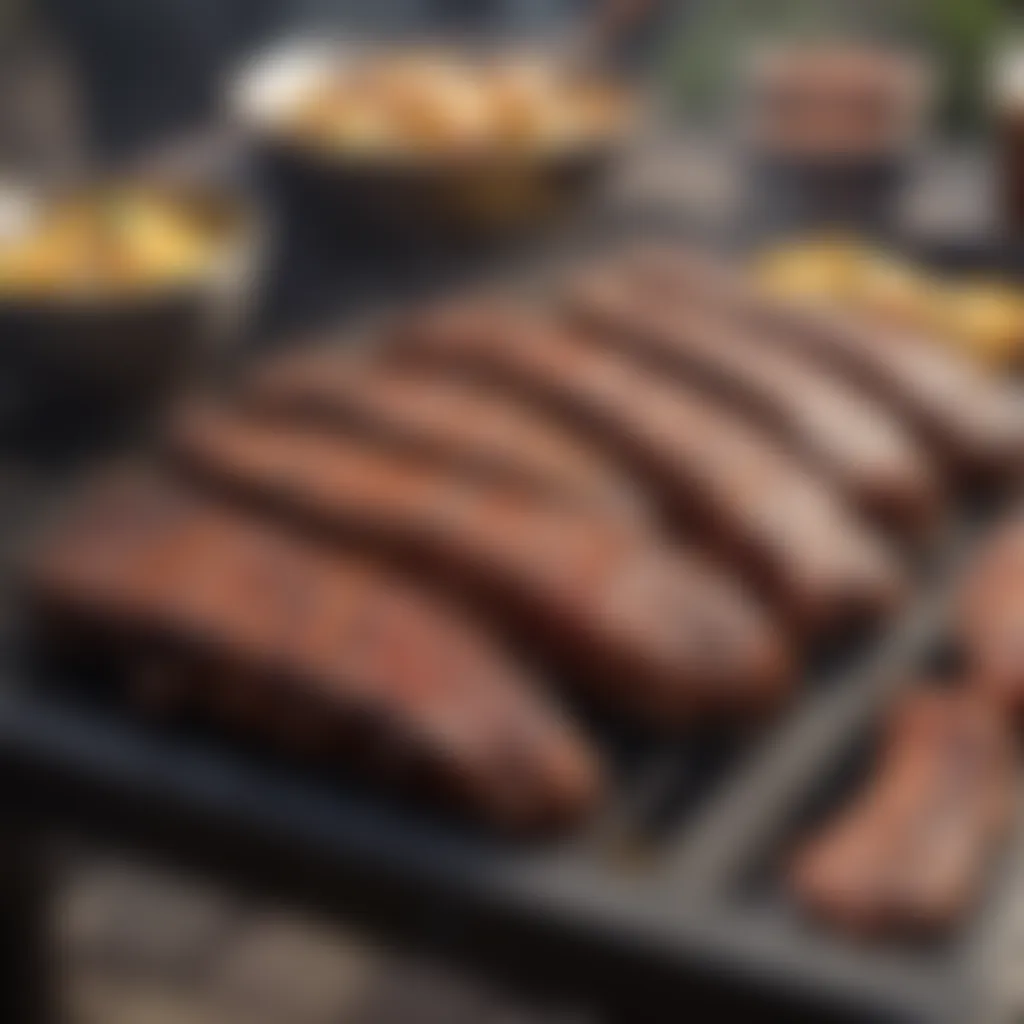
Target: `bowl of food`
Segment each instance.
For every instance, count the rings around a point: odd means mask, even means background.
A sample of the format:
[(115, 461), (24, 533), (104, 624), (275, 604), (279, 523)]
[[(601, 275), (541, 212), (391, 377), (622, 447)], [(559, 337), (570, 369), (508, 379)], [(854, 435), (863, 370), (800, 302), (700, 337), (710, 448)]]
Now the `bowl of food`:
[(1024, 291), (1019, 280), (1019, 270), (1012, 274), (1006, 260), (993, 259), (990, 267), (979, 253), (976, 266), (940, 267), (848, 234), (824, 234), (782, 242), (761, 252), (753, 268), (758, 285), (776, 296), (794, 302), (845, 308), (915, 334), (924, 334), (960, 350), (983, 365), (997, 370), (1018, 371), (1024, 364)]
[(576, 204), (590, 192), (626, 139), (637, 117), (637, 99), (623, 83), (589, 65), (533, 50), (471, 51), (453, 47), (372, 47), (300, 42), (283, 46), (251, 62), (240, 74), (232, 95), (232, 108), (266, 166), (289, 186), (344, 215), (345, 221), (404, 228), (489, 230), (535, 225)]
[(199, 367), (208, 363), (237, 331), (255, 273), (259, 234), (254, 214), (242, 199), (221, 189), (146, 180), (106, 182), (44, 192), (12, 185), (0, 189), (0, 432), (5, 436), (82, 437), (158, 409), (164, 396), (171, 394)]

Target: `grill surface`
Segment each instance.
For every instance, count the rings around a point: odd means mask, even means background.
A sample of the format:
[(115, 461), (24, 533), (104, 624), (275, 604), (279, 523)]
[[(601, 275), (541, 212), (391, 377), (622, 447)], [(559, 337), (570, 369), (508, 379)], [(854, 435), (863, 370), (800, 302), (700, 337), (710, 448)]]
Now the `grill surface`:
[[(892, 694), (910, 680), (939, 640), (946, 600), (957, 570), (992, 513), (965, 509), (920, 567), (919, 597), (908, 613), (877, 636), (864, 637), (818, 659), (796, 700), (777, 720), (747, 735), (694, 735), (669, 743), (591, 723), (613, 771), (612, 795), (590, 828), (554, 846), (510, 846), (363, 790), (350, 781), (305, 771), (198, 724), (163, 725), (139, 720), (102, 680), (48, 678), (22, 648), (16, 594), (6, 594), (4, 665), (9, 684), (0, 691), (0, 762), (6, 799), (63, 827), (102, 831), (175, 860), (229, 873), (227, 877), (352, 919), (377, 932), (536, 987), (586, 995), (606, 1007), (627, 1006), (636, 1019), (659, 1008), (695, 1007), (710, 997), (723, 1020), (733, 1008), (748, 1020), (796, 1009), (887, 1020), (964, 1020), (962, 999), (973, 998), (980, 952), (997, 932), (998, 908), (1013, 877), (1008, 872), (955, 941), (926, 947), (874, 950), (834, 941), (799, 918), (778, 885), (777, 866), (809, 815), (830, 808), (868, 758), (873, 725)], [(45, 465), (8, 459), (3, 465), (5, 550), (17, 551), (24, 532), (61, 502), (68, 476), (89, 468), (90, 459)], [(338, 312), (324, 307), (324, 283), (341, 279), (342, 265), (309, 270), (297, 262), (272, 296), (250, 350), (260, 351), (288, 325)], [(421, 254), (402, 288), (414, 292), (446, 283), (452, 270)], [(304, 239), (302, 252), (323, 254)], [(400, 275), (389, 265), (389, 290)]]

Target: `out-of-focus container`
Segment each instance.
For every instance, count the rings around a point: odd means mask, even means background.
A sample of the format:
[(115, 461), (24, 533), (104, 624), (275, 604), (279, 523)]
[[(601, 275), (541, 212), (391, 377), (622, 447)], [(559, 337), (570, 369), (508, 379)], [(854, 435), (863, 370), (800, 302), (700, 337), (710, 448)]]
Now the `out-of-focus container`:
[[(195, 272), (122, 289), (0, 286), (0, 443), (62, 446), (134, 428), (158, 415), (166, 402), (198, 374), (208, 369), (241, 332), (261, 261), (263, 231), (259, 216), (242, 197), (227, 189), (167, 182), (147, 182), (143, 187), (189, 207), (208, 235), (210, 252)], [(0, 215), (9, 230), (22, 230), (10, 220), (77, 195), (90, 196), (94, 188), (38, 194), (21, 185), (0, 186)]]
[(233, 116), (251, 143), (259, 166), (274, 186), (301, 197), (303, 209), (328, 213), (337, 229), (367, 228), (429, 238), (492, 236), (536, 228), (581, 205), (592, 196), (616, 156), (625, 148), (637, 118), (637, 98), (617, 77), (587, 69), (573, 70), (564, 53), (525, 50), (476, 52), (441, 46), (437, 52), (486, 61), (534, 61), (537, 67), (569, 75), (586, 74), (616, 108), (605, 129), (549, 146), (434, 146), (363, 150), (346, 144), (334, 145), (289, 129), (288, 119), (302, 95), (347, 67), (394, 59), (395, 51), (389, 46), (356, 45), (301, 39), (279, 45), (248, 63), (239, 74), (229, 95)]
[(874, 44), (841, 41), (830, 43), (793, 43), (760, 50), (751, 60), (744, 90), (741, 131), (745, 147), (752, 160), (754, 208), (762, 210), (776, 228), (786, 230), (839, 226), (883, 229), (892, 223), (914, 154), (925, 135), (934, 88), (932, 71), (924, 60), (911, 52)]

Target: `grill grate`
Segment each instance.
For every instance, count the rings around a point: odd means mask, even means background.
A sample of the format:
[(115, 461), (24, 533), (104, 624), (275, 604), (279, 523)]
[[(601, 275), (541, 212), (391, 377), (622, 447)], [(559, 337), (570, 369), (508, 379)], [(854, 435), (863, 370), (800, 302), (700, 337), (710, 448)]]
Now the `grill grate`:
[[(841, 791), (844, 762), (862, 762), (879, 711), (922, 662), (940, 634), (945, 601), (957, 570), (994, 510), (967, 510), (920, 566), (919, 601), (881, 636), (861, 637), (817, 659), (797, 700), (776, 719), (744, 735), (692, 735), (669, 741), (625, 733), (596, 718), (590, 725), (614, 770), (610, 798), (590, 827), (554, 846), (512, 846), (343, 780), (295, 765), (198, 723), (141, 723), (109, 685), (42, 676), (19, 642), (18, 604), (5, 597), (6, 674), (12, 682), (0, 692), (0, 765), (32, 783), (14, 796), (52, 814), (65, 827), (100, 828), (205, 867), (229, 864), (232, 876), (343, 913), (383, 933), (450, 949), (452, 954), (536, 986), (554, 985), (611, 1003), (624, 998), (633, 1007), (717, 978), (720, 994), (747, 998), (748, 1020), (789, 1005), (896, 1020), (956, 1019), (954, 995), (972, 970), (993, 910), (1014, 880), (1003, 879), (958, 943), (879, 954), (824, 937), (794, 914), (777, 882), (784, 851), (813, 804), (830, 805)], [(28, 530), (63, 502), (68, 478), (89, 470), (94, 452), (43, 468), (10, 462), (0, 477), (12, 500), (3, 502), (5, 552), (18, 551)], [(262, 351), (284, 325), (303, 326), (295, 311), (325, 315), (324, 281), (337, 280), (341, 266), (321, 267), (313, 284), (297, 259), (249, 350)], [(416, 262), (414, 291), (442, 287), (466, 268), (437, 265), (422, 255)], [(564, 247), (576, 255), (636, 227), (627, 220)], [(485, 267), (485, 275), (510, 273), (508, 257)], [(309, 304), (302, 287), (316, 290), (322, 303)]]

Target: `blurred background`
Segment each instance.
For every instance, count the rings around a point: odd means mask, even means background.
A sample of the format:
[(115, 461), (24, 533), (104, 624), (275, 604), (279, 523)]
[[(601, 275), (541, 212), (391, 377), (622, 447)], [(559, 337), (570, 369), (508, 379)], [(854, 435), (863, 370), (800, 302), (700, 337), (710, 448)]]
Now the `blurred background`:
[[(892, 303), (898, 269), (872, 285), (881, 248), (899, 239), (901, 252), (926, 250), (943, 269), (982, 258), (981, 299), (973, 292), (956, 306), (962, 346), (990, 366), (1019, 365), (1024, 303), (1014, 289), (1024, 240), (1024, 7), (1004, 0), (652, 0), (604, 42), (598, 59), (642, 99), (643, 115), (621, 141), (590, 205), (540, 228), (472, 240), (389, 238), (375, 226), (339, 239), (338, 229), (298, 215), (279, 194), (259, 210), (273, 226), (262, 255), (264, 278), (246, 311), (245, 345), (258, 346), (392, 295), (398, 279), (412, 295), (473, 268), (519, 266), (555, 249), (572, 249), (608, 222), (681, 227), (729, 245), (768, 244), (765, 277), (784, 292), (859, 296), (867, 304)], [(45, 0), (2, 0), (0, 18), (0, 231), (10, 196), (27, 183), (68, 183), (176, 161), (247, 196), (266, 199), (264, 171), (242, 154), (244, 127), (228, 113), (230, 88), (252, 55), (293, 36), (335, 35), (364, 45), (454, 38), (572, 47), (602, 12), (595, 0)], [(407, 959), (285, 908), (250, 901), (211, 883), (140, 866), (98, 844), (58, 843), (60, 878), (56, 916), (68, 1018), (81, 1024), (385, 1024), (495, 1024), (598, 1021), (602, 1011), (586, 1005), (541, 1005), (525, 993), (491, 988), (451, 970)], [(883, 98), (899, 126), (849, 131), (791, 123), (776, 95), (822, 88), (846, 45), (896, 61)], [(831, 54), (821, 67), (786, 58), (816, 46)], [(983, 262), (998, 250), (998, 276)]]
[[(71, 64), (93, 144), (110, 151), (141, 146), (166, 137), (166, 133), (205, 122), (218, 102), (224, 73), (255, 46), (305, 27), (329, 25), (357, 35), (397, 38), (458, 32), (551, 39), (552, 33), (571, 34), (591, 5), (582, 0), (510, 0), (495, 2), (387, 0), (370, 5), (322, 0), (147, 4), (145, 8), (112, 0), (90, 3), (73, 0), (14, 0), (5, 7), (7, 45), (17, 52), (29, 42), (56, 47)], [(943, 127), (961, 132), (980, 131), (986, 120), (986, 77), (993, 53), (1019, 26), (1014, 4), (997, 0), (881, 3), (854, 3), (843, 0), (773, 0), (755, 5), (739, 1), (654, 4), (653, 22), (645, 19), (643, 49), (671, 104), (691, 116), (722, 117), (734, 90), (748, 48), (767, 39), (852, 35), (905, 41), (926, 50), (941, 66)]]

